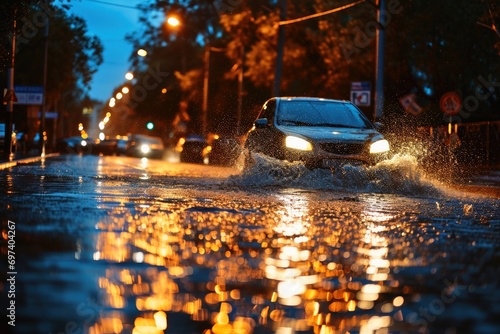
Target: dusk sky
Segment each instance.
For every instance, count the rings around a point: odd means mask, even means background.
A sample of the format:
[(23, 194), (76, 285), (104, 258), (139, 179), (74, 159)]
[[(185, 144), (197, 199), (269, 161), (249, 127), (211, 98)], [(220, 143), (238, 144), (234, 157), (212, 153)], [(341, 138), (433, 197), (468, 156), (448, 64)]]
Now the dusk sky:
[(104, 59), (93, 79), (91, 84), (90, 97), (97, 100), (105, 101), (110, 98), (114, 88), (125, 82), (124, 74), (129, 70), (129, 63), (128, 59), (132, 51), (132, 47), (125, 39), (126, 34), (136, 31), (139, 27), (138, 22), (140, 11), (132, 8), (145, 0), (73, 0), (70, 2), (71, 12), (83, 18), (87, 23), (89, 34), (98, 36), (103, 44), (104, 48), (103, 55)]

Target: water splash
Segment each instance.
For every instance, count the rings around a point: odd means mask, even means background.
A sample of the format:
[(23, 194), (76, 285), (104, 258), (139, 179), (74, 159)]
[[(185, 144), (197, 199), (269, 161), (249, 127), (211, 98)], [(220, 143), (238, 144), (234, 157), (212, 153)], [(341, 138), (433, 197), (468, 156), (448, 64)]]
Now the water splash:
[(369, 192), (416, 195), (439, 195), (440, 191), (431, 180), (427, 180), (424, 174), (419, 168), (417, 159), (411, 155), (395, 155), (392, 159), (384, 161), (374, 166), (358, 166), (346, 165), (332, 170), (326, 169), (308, 169), (303, 162), (289, 162), (276, 159), (254, 152), (253, 157), (255, 162), (242, 170), (241, 174), (229, 177), (227, 181), (228, 184), (246, 187), (260, 187), (267, 186), (290, 187), (305, 189), (326, 190), (337, 190), (351, 192)]

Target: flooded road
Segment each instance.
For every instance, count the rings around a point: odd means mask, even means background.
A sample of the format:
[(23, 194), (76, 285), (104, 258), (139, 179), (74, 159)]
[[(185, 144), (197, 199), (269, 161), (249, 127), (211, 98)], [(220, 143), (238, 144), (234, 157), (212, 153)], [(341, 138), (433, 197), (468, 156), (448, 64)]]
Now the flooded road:
[(500, 201), (497, 197), (447, 186), (422, 176), (411, 157), (400, 157), (372, 168), (348, 167), (337, 171), (309, 170), (302, 165), (279, 162), (262, 157), (249, 170), (143, 160), (122, 157), (63, 156), (0, 171), (0, 214), (2, 218), (1, 273), (3, 315), (1, 328), (16, 333), (432, 333), (500, 333)]

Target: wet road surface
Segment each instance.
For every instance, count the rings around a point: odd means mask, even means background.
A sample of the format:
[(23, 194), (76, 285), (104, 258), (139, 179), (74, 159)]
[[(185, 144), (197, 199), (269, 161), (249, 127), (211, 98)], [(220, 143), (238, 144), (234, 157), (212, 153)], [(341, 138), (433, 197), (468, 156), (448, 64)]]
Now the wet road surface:
[[(2, 218), (1, 273), (3, 319), (0, 328), (17, 333), (411, 333), (500, 333), (500, 201), (490, 193), (468, 192), (466, 188), (450, 187), (422, 176), (410, 158), (394, 160), (373, 168), (347, 168), (333, 172), (320, 170), (310, 171), (300, 164), (290, 164), (259, 157), (255, 166), (243, 172), (239, 169), (117, 157), (63, 156), (41, 162), (0, 171), (0, 214)], [(14, 311), (8, 309), (14, 301)]]

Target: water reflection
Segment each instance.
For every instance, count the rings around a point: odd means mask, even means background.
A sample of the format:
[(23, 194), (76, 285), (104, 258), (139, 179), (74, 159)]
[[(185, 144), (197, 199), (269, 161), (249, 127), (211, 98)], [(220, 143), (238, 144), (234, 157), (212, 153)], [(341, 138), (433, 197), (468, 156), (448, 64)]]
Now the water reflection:
[(7, 195), (11, 195), (15, 194), (13, 178), (11, 174), (6, 174), (5, 177), (5, 192)]
[(270, 203), (256, 210), (245, 209), (240, 203), (231, 208), (220, 208), (215, 201), (206, 201), (203, 206), (193, 205), (183, 209), (174, 201), (143, 202), (137, 199), (134, 206), (111, 206), (109, 216), (98, 223), (92, 260), (108, 263), (105, 275), (99, 278), (97, 284), (100, 291), (101, 316), (91, 328), (91, 333), (161, 333), (165, 331), (177, 333), (254, 333), (294, 333), (300, 331), (315, 333), (335, 333), (353, 331), (364, 333), (386, 333), (403, 319), (399, 310), (405, 301), (398, 282), (392, 276), (386, 223), (397, 218), (369, 202), (347, 207), (340, 202), (318, 207), (312, 194), (292, 192), (276, 195)]

